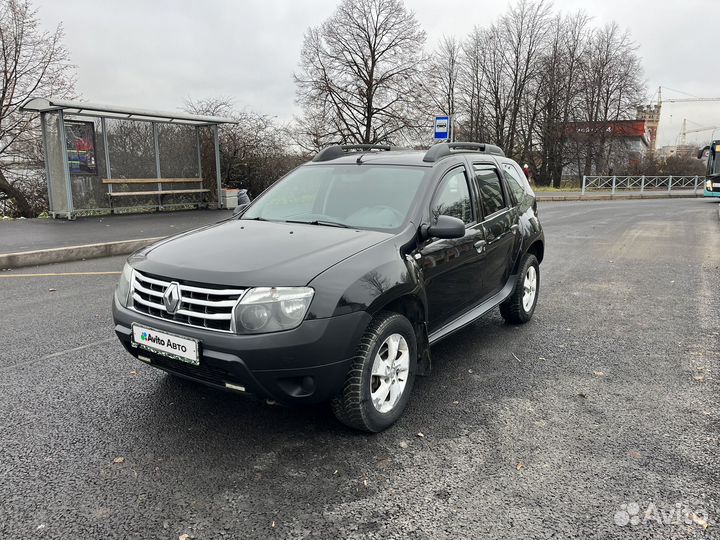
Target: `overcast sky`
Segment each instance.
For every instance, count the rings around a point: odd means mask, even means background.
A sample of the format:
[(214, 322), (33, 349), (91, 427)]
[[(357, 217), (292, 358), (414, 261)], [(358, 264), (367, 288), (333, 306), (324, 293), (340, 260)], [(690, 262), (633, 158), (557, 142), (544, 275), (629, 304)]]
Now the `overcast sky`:
[[(186, 98), (231, 97), (237, 106), (289, 120), (296, 111), (292, 73), (297, 67), (304, 32), (308, 26), (317, 25), (331, 15), (338, 0), (35, 0), (42, 22), (48, 29), (62, 22), (66, 33), (66, 45), (78, 70), (78, 90), (86, 100), (103, 103), (170, 110), (181, 108)], [(555, 0), (554, 5), (560, 11), (583, 9), (600, 24), (614, 19), (634, 37), (643, 61), (650, 98), (659, 85), (702, 97), (720, 97), (719, 70), (713, 65), (720, 8), (719, 0)], [(429, 46), (444, 34), (465, 37), (475, 25), (483, 26), (507, 9), (508, 2), (493, 0), (405, 0), (428, 34)], [(684, 117), (692, 127), (720, 126), (720, 102), (700, 104), (665, 104), (661, 121), (659, 143), (673, 145)], [(706, 140), (709, 131), (696, 135), (688, 135), (688, 140)], [(688, 97), (668, 90), (664, 97)]]

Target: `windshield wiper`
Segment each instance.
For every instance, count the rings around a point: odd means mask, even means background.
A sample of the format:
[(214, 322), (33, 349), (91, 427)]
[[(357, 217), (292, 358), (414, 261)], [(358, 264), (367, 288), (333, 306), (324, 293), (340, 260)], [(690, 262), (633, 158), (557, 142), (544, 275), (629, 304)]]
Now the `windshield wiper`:
[(285, 223), (292, 223), (305, 224), (325, 226), (329, 226), (343, 228), (350, 228), (350, 226), (339, 222), (330, 221), (322, 220), (304, 221), (300, 220), (286, 220)]

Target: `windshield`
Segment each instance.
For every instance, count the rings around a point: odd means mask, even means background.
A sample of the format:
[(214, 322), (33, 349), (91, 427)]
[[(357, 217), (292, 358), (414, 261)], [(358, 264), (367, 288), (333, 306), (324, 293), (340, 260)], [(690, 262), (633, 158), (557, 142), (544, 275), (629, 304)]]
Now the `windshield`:
[(425, 174), (425, 169), (418, 167), (368, 165), (313, 165), (301, 167), (292, 172), (264, 194), (244, 213), (241, 219), (258, 219), (272, 221), (310, 223), (317, 225), (344, 226), (361, 229), (393, 230), (399, 228), (405, 221), (412, 203)]

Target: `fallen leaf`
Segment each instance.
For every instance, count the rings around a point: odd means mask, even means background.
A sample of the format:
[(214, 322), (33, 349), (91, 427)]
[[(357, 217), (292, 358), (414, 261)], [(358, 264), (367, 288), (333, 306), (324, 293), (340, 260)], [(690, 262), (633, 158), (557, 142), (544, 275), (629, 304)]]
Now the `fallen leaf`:
[(704, 376), (702, 375), (698, 375), (693, 377), (693, 379), (696, 381), (704, 381)]
[(56, 289), (54, 288), (49, 288), (48, 291), (51, 292), (56, 292)]
[(271, 527), (274, 528), (276, 527), (276, 524), (274, 520), (273, 520), (271, 524)]
[(366, 488), (368, 486), (368, 482), (367, 479), (365, 479), (364, 478), (363, 483)]
[(404, 449), (408, 448), (408, 443), (404, 441), (402, 441), (399, 443), (399, 447)]
[(639, 451), (635, 449), (632, 449), (628, 451), (628, 456), (631, 458), (635, 459), (639, 459), (642, 457), (640, 452)]
[(135, 375), (138, 373), (134, 370), (133, 370), (128, 373), (131, 375)]
[(703, 528), (703, 529), (707, 529), (708, 525), (707, 521), (693, 513), (692, 512), (689, 516), (689, 517), (692, 521)]
[(417, 435), (417, 437), (422, 438), (426, 437), (425, 436), (422, 432), (418, 432)]
[(525, 465), (521, 462), (518, 462), (515, 468), (519, 471), (525, 469)]
[(459, 403), (460, 402), (456, 400), (452, 402), (454, 405), (458, 405)]
[(472, 371), (474, 370), (470, 369), (469, 368), (468, 373), (472, 374), (474, 372)]
[(116, 464), (120, 464), (124, 463), (125, 459), (124, 457), (117, 457), (113, 459), (113, 463)]
[(605, 376), (605, 373), (602, 371), (593, 371), (593, 375), (599, 377)]
[(709, 416), (713, 413), (710, 412), (712, 411), (707, 410), (703, 411), (703, 414), (707, 416)]
[(376, 467), (380, 469), (384, 469), (388, 467), (391, 463), (391, 459), (389, 458), (382, 458), (376, 462)]
[(545, 358), (541, 356), (542, 357), (537, 358), (541, 361), (547, 360)]
[(187, 534), (183, 534), (178, 537), (178, 540), (189, 540), (190, 536)]

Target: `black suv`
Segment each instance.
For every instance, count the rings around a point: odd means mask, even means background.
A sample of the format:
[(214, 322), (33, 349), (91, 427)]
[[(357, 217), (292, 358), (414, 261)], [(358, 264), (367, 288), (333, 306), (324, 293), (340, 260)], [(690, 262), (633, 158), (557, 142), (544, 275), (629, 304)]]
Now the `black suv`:
[(354, 428), (374, 432), (387, 428), (401, 415), (410, 396), (415, 376), (429, 373), (431, 361), (430, 346), (499, 305), (503, 317), (514, 324), (529, 321), (536, 306), (544, 240), (533, 193), (521, 169), (496, 146), (476, 143), (435, 144), (428, 152), (395, 150), (380, 146), (333, 146), (324, 149), (309, 163), (295, 169), (228, 220), (163, 240), (128, 257), (112, 306), (116, 333), (127, 350), (138, 359), (171, 373), (225, 389), (250, 393), (287, 404), (329, 401), (338, 420)]

